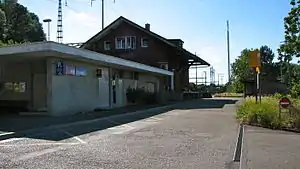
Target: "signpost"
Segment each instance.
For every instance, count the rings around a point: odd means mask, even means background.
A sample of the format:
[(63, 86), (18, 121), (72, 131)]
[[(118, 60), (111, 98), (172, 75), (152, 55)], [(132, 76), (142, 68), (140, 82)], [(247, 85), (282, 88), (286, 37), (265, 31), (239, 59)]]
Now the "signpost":
[(288, 98), (284, 97), (285, 98), (281, 98), (279, 102), (280, 107), (285, 109), (289, 108), (289, 107), (291, 103), (291, 102)]
[(287, 110), (289, 113), (290, 111), (289, 107), (291, 106), (291, 101), (286, 97), (284, 97), (280, 99), (279, 102), (279, 120), (281, 117), (282, 110)]
[(256, 104), (258, 100), (257, 95), (259, 93), (260, 104), (261, 102), (261, 98), (260, 81), (260, 73), (261, 69), (260, 71), (261, 64), (260, 51), (256, 49), (256, 50), (250, 52), (249, 54), (248, 61), (249, 67), (253, 68), (254, 70), (255, 68), (256, 76)]

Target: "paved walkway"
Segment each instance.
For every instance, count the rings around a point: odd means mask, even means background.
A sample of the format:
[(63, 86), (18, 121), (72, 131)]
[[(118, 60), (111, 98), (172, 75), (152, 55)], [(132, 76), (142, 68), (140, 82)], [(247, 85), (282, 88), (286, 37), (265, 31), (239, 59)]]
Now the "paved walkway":
[[(60, 169), (69, 168), (80, 169), (84, 168), (95, 169), (107, 168), (112, 169), (134, 168), (177, 169), (232, 169), (232, 161), (234, 152), (238, 126), (234, 117), (235, 113), (235, 105), (227, 105), (223, 107), (225, 103), (233, 103), (232, 101), (212, 100), (205, 100), (203, 101), (194, 101), (178, 105), (175, 110), (158, 113), (149, 112), (141, 113), (137, 115), (119, 118), (108, 118), (92, 123), (66, 127), (53, 130), (39, 131), (39, 133), (30, 134), (25, 137), (0, 141), (0, 168), (21, 168)], [(139, 120), (134, 120), (140, 116)]]
[[(71, 115), (60, 117), (41, 116), (39, 115), (20, 115), (0, 116), (0, 133), (15, 132), (31, 129), (36, 128), (44, 127), (52, 125), (56, 125), (75, 122), (79, 121), (88, 120), (114, 115), (127, 113), (145, 109), (154, 108), (152, 107), (163, 106), (167, 104), (162, 104), (161, 105), (157, 105), (135, 106), (131, 106), (119, 108), (108, 110), (99, 111), (87, 113), (82, 113)], [(171, 104), (173, 103), (168, 103)]]
[(258, 127), (249, 126), (245, 126), (244, 142), (242, 156), (242, 169), (300, 169), (300, 134), (288, 132), (271, 130)]

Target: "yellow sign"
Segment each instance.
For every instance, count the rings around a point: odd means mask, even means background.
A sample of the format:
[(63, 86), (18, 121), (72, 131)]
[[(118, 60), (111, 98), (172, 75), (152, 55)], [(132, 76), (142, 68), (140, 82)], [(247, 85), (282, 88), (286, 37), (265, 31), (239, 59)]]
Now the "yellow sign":
[(260, 68), (258, 67), (256, 67), (256, 72), (259, 73), (260, 73)]
[(249, 63), (249, 67), (255, 67), (253, 68), (257, 67), (260, 67), (261, 65), (260, 55), (260, 51), (258, 50), (253, 50), (255, 51), (251, 51), (249, 54), (248, 63)]

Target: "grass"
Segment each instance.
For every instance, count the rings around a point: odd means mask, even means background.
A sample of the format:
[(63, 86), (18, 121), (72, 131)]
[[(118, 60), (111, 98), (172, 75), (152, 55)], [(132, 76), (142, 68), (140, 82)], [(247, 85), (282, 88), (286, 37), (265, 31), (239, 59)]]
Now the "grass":
[(251, 125), (261, 126), (266, 128), (277, 129), (284, 129), (295, 130), (300, 131), (300, 100), (296, 99), (291, 99), (292, 105), (289, 110), (279, 112), (279, 99), (277, 95), (269, 97), (263, 97), (261, 103), (256, 105), (255, 98), (248, 98), (238, 107), (237, 112), (237, 116), (236, 114), (237, 119), (244, 123)]
[(213, 96), (216, 97), (243, 97), (243, 93), (217, 93)]

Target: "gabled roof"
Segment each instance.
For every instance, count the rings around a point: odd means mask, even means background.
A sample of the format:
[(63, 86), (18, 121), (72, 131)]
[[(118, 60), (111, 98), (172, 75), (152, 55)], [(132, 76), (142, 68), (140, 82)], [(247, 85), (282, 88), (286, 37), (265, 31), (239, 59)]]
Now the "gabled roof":
[(122, 16), (119, 17), (119, 18), (114, 21), (98, 33), (92, 37), (87, 41), (80, 46), (80, 48), (84, 48), (90, 43), (94, 41), (96, 41), (100, 39), (109, 33), (112, 29), (117, 28), (120, 24), (125, 22), (126, 23), (148, 34), (153, 37), (154, 37), (168, 45), (175, 48), (184, 53), (187, 54), (187, 52), (188, 52), (188, 56), (198, 62), (199, 62), (204, 65), (209, 65), (207, 66), (211, 65), (205, 61), (197, 56), (193, 54), (184, 49), (179, 47), (173, 43), (169, 40), (149, 30), (148, 30), (141, 26), (129, 20)]

